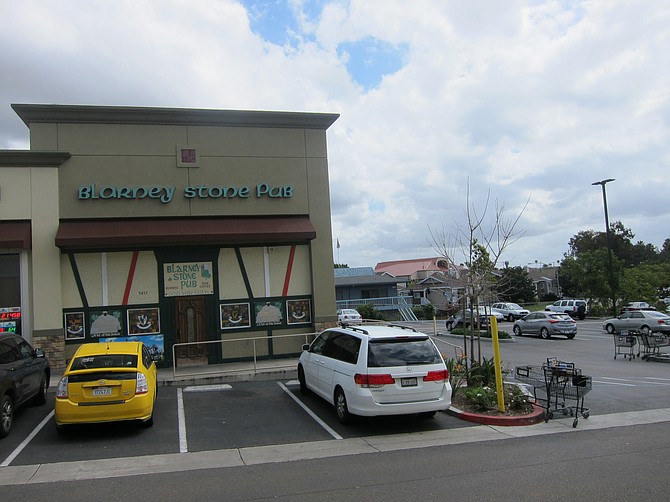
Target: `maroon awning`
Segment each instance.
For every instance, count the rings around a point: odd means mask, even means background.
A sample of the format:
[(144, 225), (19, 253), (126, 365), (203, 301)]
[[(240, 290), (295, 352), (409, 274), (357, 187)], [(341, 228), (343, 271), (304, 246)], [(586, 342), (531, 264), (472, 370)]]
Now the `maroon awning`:
[(316, 231), (307, 216), (243, 217), (164, 219), (86, 220), (61, 220), (55, 241), (57, 246), (64, 250), (151, 248), (156, 247), (179, 246), (268, 244), (313, 240), (316, 236)]
[(31, 239), (31, 225), (30, 221), (0, 221), (0, 248), (5, 249), (16, 249), (31, 249), (32, 240)]

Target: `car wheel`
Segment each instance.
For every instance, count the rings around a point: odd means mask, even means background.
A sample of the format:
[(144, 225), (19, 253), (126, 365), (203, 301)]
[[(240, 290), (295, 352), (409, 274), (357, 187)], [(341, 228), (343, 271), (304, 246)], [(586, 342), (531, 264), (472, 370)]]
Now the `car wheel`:
[(302, 365), (298, 366), (298, 378), (300, 386), (300, 390), (301, 394), (305, 395), (309, 393), (309, 390), (306, 384), (306, 381), (303, 367), (301, 366)]
[(42, 405), (46, 403), (48, 386), (49, 383), (46, 374), (42, 374), (39, 392), (34, 396), (32, 401), (34, 405)]
[(514, 315), (510, 314), (507, 317), (507, 321), (512, 322), (514, 322), (515, 318)]
[(345, 424), (349, 424), (351, 421), (351, 416), (349, 412), (347, 403), (345, 395), (343, 390), (338, 387), (335, 391), (335, 403), (337, 418), (340, 423)]
[(570, 334), (566, 335), (567, 337), (567, 339), (571, 340), (575, 338), (575, 334)]
[(437, 411), (430, 411), (428, 412), (423, 412), (419, 414), (420, 417), (426, 419), (430, 419), (434, 417), (436, 415)]
[(646, 336), (650, 335), (651, 331), (649, 327), (650, 326), (642, 326), (640, 330), (642, 334), (643, 334)]
[(513, 331), (516, 336), (522, 336), (522, 331), (521, 329), (518, 325), (513, 327)]
[(543, 327), (540, 331), (540, 337), (545, 340), (550, 338), (550, 335), (548, 329), (545, 327)]
[(149, 428), (153, 426), (154, 424), (154, 414), (152, 409), (152, 413), (150, 417), (150, 418), (140, 424), (144, 428)]
[(10, 432), (13, 422), (14, 410), (14, 406), (13, 399), (8, 395), (4, 395), (0, 401), (0, 438), (6, 437)]
[(611, 324), (607, 324), (605, 328), (608, 334), (613, 334), (615, 333), (615, 329), (613, 325)]

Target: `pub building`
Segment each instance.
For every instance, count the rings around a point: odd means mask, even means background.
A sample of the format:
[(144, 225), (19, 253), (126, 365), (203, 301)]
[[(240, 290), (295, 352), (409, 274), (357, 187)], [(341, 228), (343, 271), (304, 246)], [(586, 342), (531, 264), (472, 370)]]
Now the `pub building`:
[[(13, 104), (13, 110), (29, 129), (31, 150), (0, 150), (0, 331), (14, 331), (45, 351), (53, 367), (61, 369), (81, 343), (140, 339), (148, 346), (159, 366), (223, 363), (250, 359), (254, 350), (260, 359), (298, 354), (305, 338), (282, 335), (317, 332), (336, 323), (326, 131), (338, 114), (290, 112), (63, 105)], [(195, 344), (194, 342), (236, 340), (230, 343)]]

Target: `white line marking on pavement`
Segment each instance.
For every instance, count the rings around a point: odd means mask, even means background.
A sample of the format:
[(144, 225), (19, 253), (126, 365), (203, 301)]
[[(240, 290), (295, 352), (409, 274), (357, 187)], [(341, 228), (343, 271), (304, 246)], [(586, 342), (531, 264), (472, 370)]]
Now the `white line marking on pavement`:
[(13, 461), (44, 426), (54, 415), (54, 410), (52, 410), (42, 421), (31, 433), (22, 443), (18, 445), (16, 449), (0, 464), (0, 467), (7, 467)]
[(627, 386), (632, 387), (637, 386), (634, 384), (630, 384), (626, 383), (616, 382), (603, 381), (593, 380), (592, 383), (604, 384), (613, 385)]
[(188, 453), (186, 431), (185, 416), (183, 398), (183, 392), (181, 388), (177, 388), (177, 401), (178, 421), (179, 441), (179, 445), (180, 453)]
[(277, 382), (280, 387), (286, 392), (288, 396), (292, 399), (325, 430), (334, 438), (338, 440), (342, 440), (343, 438), (318, 417), (318, 416), (298, 399), (294, 396), (292, 392), (281, 382)]
[(209, 385), (189, 386), (183, 389), (183, 392), (205, 392), (212, 391), (227, 390), (232, 389), (231, 385), (227, 384), (213, 384)]

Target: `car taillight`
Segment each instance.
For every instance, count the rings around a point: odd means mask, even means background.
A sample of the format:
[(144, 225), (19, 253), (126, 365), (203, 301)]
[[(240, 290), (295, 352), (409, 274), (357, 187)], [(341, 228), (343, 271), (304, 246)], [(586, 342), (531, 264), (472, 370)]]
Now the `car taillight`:
[(358, 374), (358, 373), (354, 375), (354, 380), (356, 384), (364, 388), (376, 387), (380, 387), (384, 385), (392, 384), (396, 383), (394, 379), (390, 374)]
[(552, 324), (560, 322), (559, 320), (551, 319), (549, 319), (548, 322)]
[(142, 373), (138, 372), (137, 374), (136, 385), (135, 395), (142, 394), (146, 394), (148, 391), (148, 382), (146, 376)]
[(63, 399), (67, 399), (68, 397), (68, 376), (61, 378), (58, 384), (56, 396), (56, 398)]
[(445, 369), (446, 370), (433, 371), (429, 371), (427, 375), (423, 377), (423, 381), (449, 381), (449, 372)]

